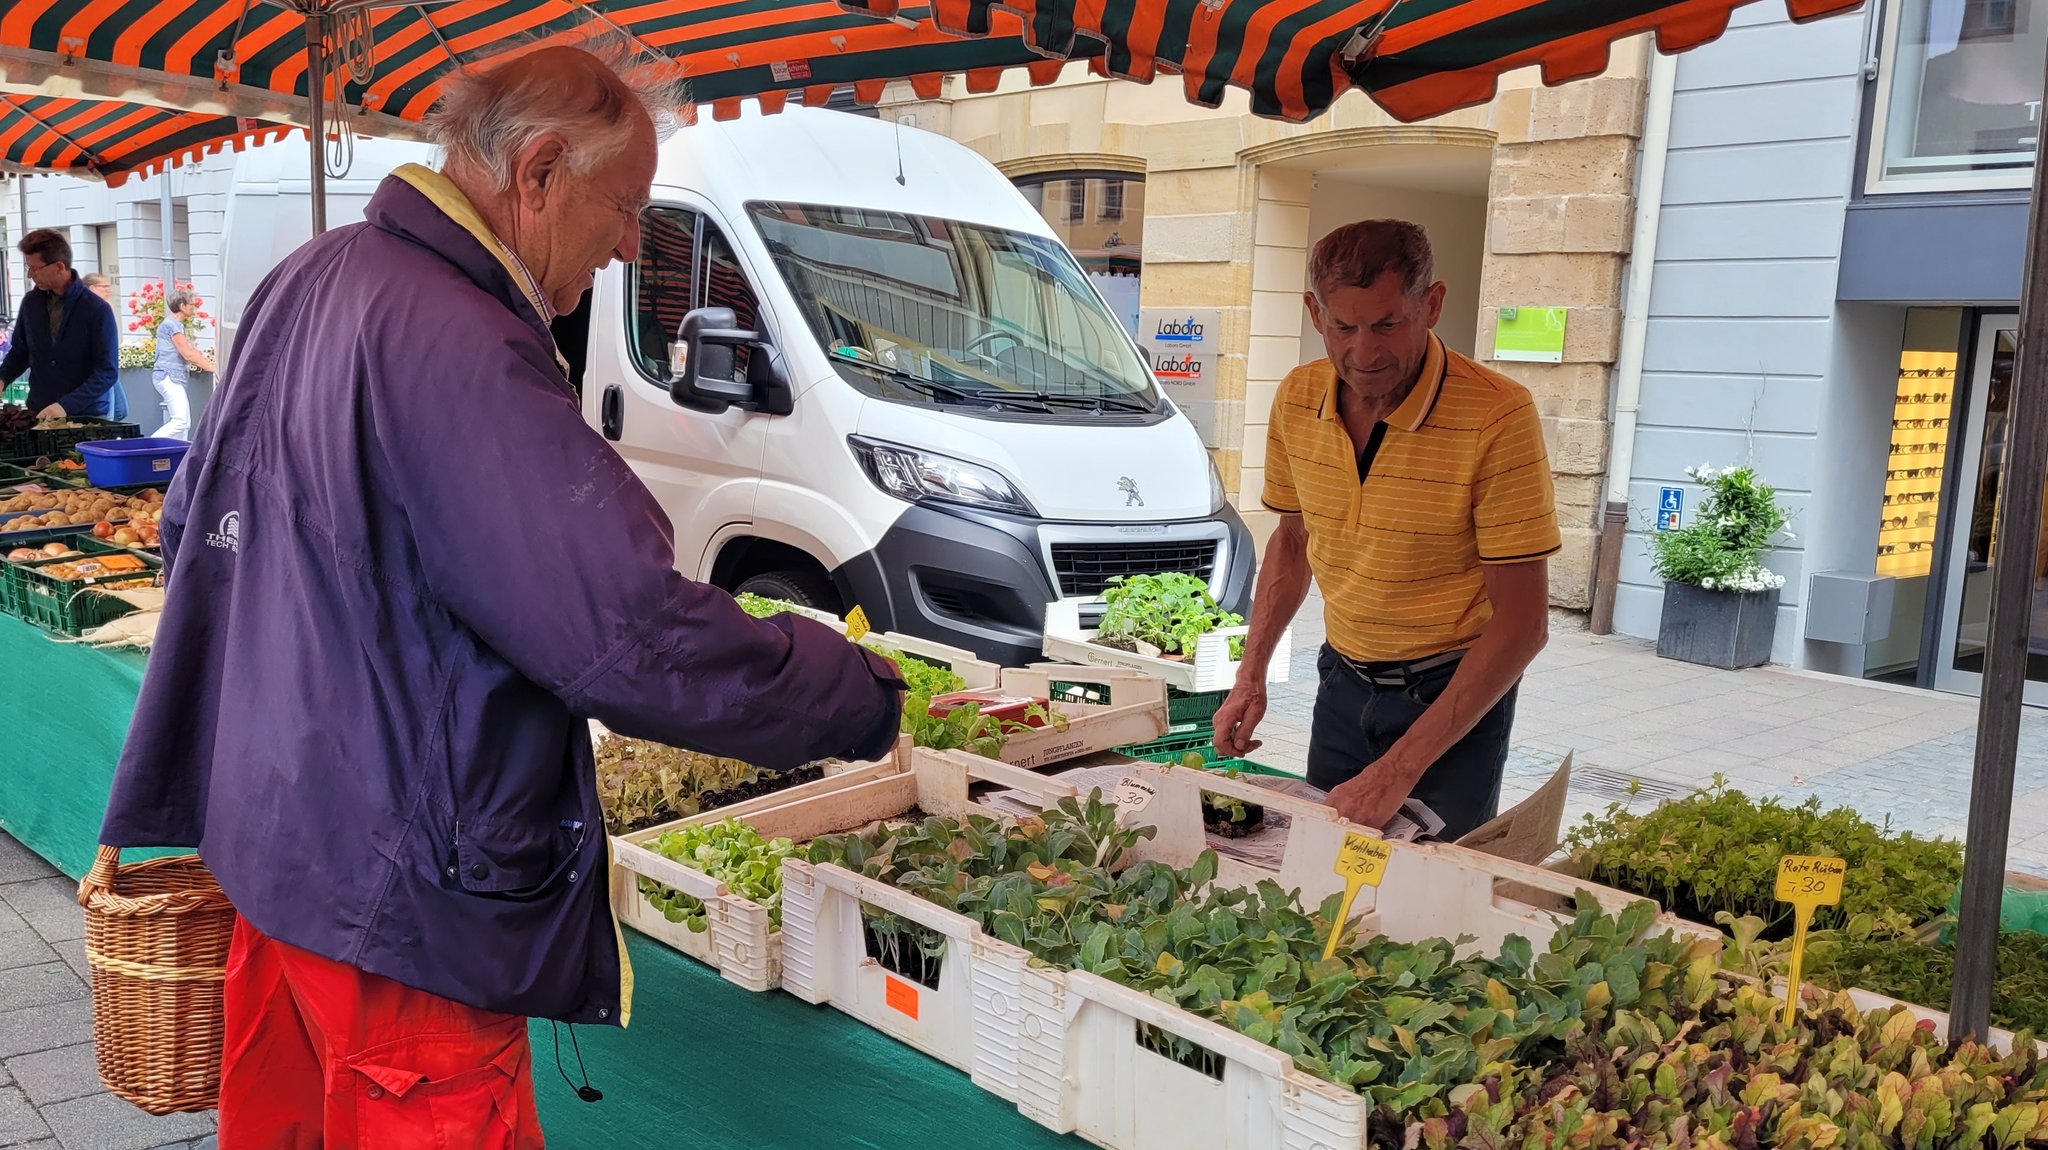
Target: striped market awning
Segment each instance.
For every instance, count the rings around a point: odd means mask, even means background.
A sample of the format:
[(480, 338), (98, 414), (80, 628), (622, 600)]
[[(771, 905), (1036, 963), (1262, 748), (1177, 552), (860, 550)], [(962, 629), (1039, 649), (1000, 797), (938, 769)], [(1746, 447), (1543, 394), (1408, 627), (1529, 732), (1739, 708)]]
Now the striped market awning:
[(285, 136), (292, 130), (288, 125), (212, 114), (179, 111), (133, 102), (0, 94), (0, 170), (19, 172), (59, 172), (101, 179), (111, 185), (225, 148), (246, 146)]
[[(969, 90), (991, 90), (1007, 69), (1026, 67), (1037, 84), (1053, 80), (1064, 60), (1085, 59), (1100, 73), (1148, 81), (1163, 72), (1181, 74), (1190, 101), (1216, 107), (1231, 86), (1248, 91), (1255, 114), (1291, 120), (1312, 119), (1348, 88), (1361, 87), (1399, 119), (1416, 120), (1489, 100), (1502, 73), (1534, 65), (1551, 84), (1601, 72), (1616, 39), (1652, 31), (1665, 51), (1685, 50), (1721, 35), (1734, 8), (1757, 0), (937, 0), (925, 5), (886, 0), (425, 0), (9, 0), (0, 10), (0, 63), (37, 61), (60, 74), (167, 78), (212, 101), (243, 92), (307, 99), (307, 6), (326, 12), (328, 46), (340, 72), (337, 98), (372, 131), (377, 121), (419, 121), (449, 75), (509, 46), (613, 32), (678, 61), (698, 101), (727, 117), (749, 96), (773, 108), (795, 95), (810, 102), (843, 85), (873, 103), (889, 80), (910, 80), (924, 96), (936, 95), (943, 76), (965, 75)], [(1793, 19), (1811, 19), (1856, 8), (1861, 0), (1782, 0)]]

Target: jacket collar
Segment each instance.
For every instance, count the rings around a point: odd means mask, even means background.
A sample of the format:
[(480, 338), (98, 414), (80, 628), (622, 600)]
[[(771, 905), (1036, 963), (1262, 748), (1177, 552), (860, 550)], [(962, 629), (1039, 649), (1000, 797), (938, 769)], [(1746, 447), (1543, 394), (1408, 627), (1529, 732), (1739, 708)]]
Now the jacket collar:
[(529, 272), (504, 243), (493, 233), (469, 199), (446, 176), (414, 163), (397, 168), (377, 189), (364, 216), (374, 226), (410, 240), (441, 255), (546, 338), (566, 381), (570, 370), (555, 346), (548, 322), (550, 311)]

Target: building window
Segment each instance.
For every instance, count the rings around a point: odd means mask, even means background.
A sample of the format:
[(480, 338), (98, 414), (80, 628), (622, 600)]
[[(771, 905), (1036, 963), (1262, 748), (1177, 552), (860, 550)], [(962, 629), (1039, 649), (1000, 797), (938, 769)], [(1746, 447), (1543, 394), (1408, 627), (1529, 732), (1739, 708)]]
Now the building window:
[(2048, 53), (2048, 0), (1888, 0), (1885, 11), (1887, 29), (1872, 136), (1870, 191), (1882, 193), (1938, 189), (2019, 188), (2029, 186), (2043, 104), (2044, 53)]
[[(1144, 179), (1137, 175), (1102, 172), (1059, 172), (1020, 178), (1015, 182), (1025, 196), (1048, 222), (1054, 233), (1071, 252), (1122, 324), (1135, 338), (1138, 328), (1144, 213)], [(1097, 206), (1093, 214), (1087, 210), (1090, 203)]]

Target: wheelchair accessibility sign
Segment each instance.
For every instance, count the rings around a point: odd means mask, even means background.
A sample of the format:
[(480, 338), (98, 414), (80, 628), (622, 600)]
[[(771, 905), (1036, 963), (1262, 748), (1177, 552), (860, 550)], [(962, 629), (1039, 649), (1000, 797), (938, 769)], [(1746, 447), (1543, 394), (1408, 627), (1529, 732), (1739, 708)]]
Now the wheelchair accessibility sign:
[(1674, 487), (1662, 487), (1661, 492), (1657, 527), (1659, 531), (1675, 531), (1680, 528), (1683, 514), (1684, 492), (1682, 488)]

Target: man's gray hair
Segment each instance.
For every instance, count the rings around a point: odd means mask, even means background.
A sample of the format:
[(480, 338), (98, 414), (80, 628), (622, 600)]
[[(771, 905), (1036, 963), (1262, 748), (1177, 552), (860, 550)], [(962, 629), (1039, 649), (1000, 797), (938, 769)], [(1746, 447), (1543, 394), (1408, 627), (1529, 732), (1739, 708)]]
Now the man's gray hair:
[(630, 112), (636, 105), (651, 117), (659, 141), (680, 125), (688, 94), (678, 66), (664, 57), (656, 61), (629, 39), (609, 36), (574, 45), (594, 58), (620, 85), (600, 84), (580, 91), (518, 66), (517, 55), (508, 55), (451, 78), (426, 125), (433, 141), (445, 149), (449, 164), (458, 162), (489, 175), (497, 192), (511, 189), (516, 157), (539, 137), (553, 132), (568, 142), (566, 157), (570, 169), (583, 175), (617, 154), (633, 139)]
[(189, 311), (197, 297), (195, 292), (184, 289), (175, 289), (165, 295), (165, 302), (166, 314)]

